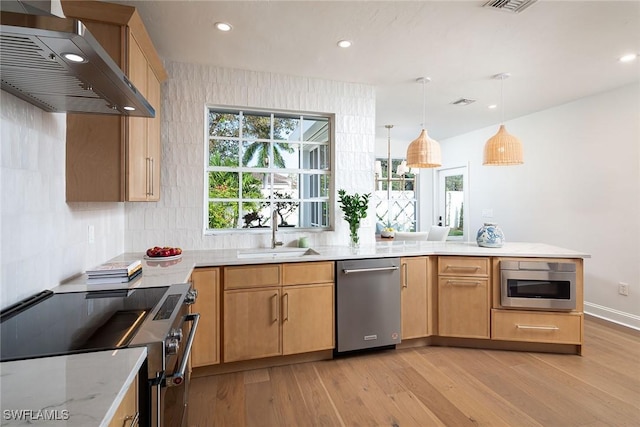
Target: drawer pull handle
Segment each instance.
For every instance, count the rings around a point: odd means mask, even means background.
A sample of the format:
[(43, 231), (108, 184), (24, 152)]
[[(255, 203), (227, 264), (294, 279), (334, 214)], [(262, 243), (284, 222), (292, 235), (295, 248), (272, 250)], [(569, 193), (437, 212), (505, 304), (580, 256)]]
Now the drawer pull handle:
[(448, 280), (447, 283), (448, 284), (455, 286), (479, 286), (481, 283), (477, 281), (460, 281)]
[(477, 266), (460, 266), (448, 265), (447, 264), (446, 269), (454, 269), (463, 270), (476, 271), (481, 269), (481, 267)]
[(517, 329), (532, 330), (537, 330), (552, 331), (559, 330), (560, 328), (556, 326), (544, 326), (526, 325), (522, 325), (518, 324), (516, 325)]

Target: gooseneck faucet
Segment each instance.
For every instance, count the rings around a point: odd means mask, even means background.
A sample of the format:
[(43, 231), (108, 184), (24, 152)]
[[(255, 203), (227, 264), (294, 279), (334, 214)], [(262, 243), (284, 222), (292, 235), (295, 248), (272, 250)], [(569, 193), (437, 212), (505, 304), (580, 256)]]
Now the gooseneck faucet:
[(277, 241), (276, 238), (276, 234), (278, 227), (277, 225), (278, 215), (277, 211), (273, 211), (272, 216), (272, 230), (271, 247), (273, 250), (276, 246), (280, 246), (284, 244), (283, 243), (282, 241)]

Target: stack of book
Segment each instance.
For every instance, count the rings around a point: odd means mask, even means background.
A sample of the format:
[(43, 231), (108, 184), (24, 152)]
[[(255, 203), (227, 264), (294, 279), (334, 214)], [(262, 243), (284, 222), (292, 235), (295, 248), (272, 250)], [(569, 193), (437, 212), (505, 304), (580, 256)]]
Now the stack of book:
[(142, 273), (142, 265), (141, 260), (137, 260), (133, 261), (121, 261), (105, 263), (85, 272), (88, 275), (87, 284), (99, 284), (126, 283), (132, 281)]

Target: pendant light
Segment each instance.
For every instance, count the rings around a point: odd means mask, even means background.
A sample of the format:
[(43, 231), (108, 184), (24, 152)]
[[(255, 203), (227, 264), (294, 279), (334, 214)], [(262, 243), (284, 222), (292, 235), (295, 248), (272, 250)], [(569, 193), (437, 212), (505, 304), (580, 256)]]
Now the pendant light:
[(502, 166), (523, 164), (523, 152), (521, 140), (507, 132), (504, 123), (504, 100), (503, 91), (504, 79), (511, 77), (509, 73), (503, 73), (493, 76), (493, 78), (501, 80), (501, 94), (502, 114), (501, 123), (498, 132), (485, 142), (483, 165), (498, 166)]
[(421, 77), (415, 81), (423, 84), (423, 119), (421, 132), (417, 139), (411, 142), (407, 150), (407, 166), (411, 168), (431, 168), (440, 167), (442, 163), (441, 149), (439, 143), (429, 137), (425, 128), (425, 115), (426, 105), (425, 90), (426, 84), (432, 80), (427, 77)]

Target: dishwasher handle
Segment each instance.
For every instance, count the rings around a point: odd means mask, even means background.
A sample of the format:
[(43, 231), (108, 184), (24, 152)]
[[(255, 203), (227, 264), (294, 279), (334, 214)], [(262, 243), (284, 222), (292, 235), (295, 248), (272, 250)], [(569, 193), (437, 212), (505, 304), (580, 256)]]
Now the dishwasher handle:
[(388, 271), (392, 271), (399, 270), (399, 266), (392, 266), (388, 267), (377, 267), (373, 268), (353, 269), (343, 269), (343, 273), (346, 275), (347, 274), (356, 273), (367, 272)]

